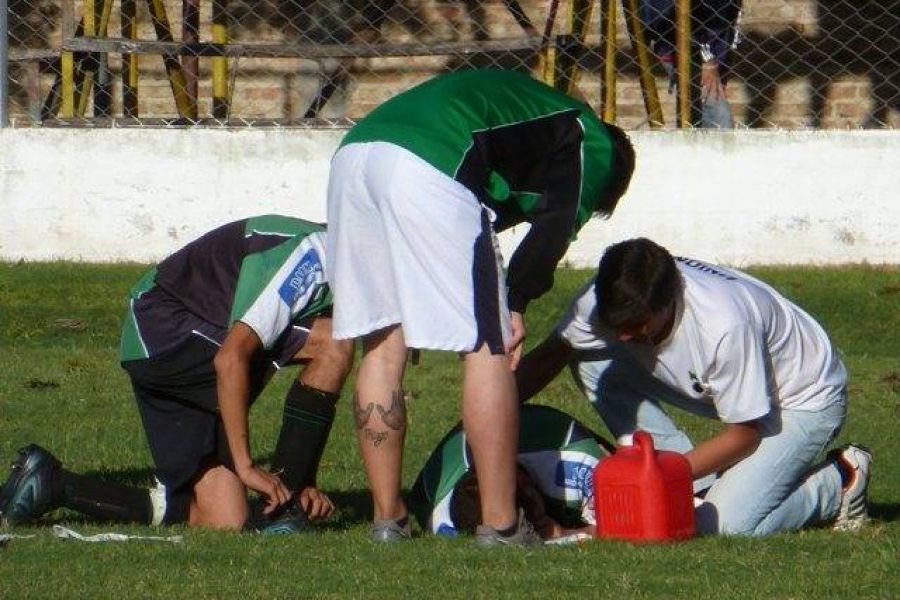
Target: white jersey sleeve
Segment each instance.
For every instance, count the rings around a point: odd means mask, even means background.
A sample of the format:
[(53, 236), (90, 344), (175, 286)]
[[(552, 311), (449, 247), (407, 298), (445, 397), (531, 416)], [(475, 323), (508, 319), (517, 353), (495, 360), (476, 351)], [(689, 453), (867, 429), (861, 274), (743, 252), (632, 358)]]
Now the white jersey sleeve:
[(715, 399), (716, 410), (721, 421), (728, 423), (741, 423), (762, 417), (770, 412), (771, 404), (768, 388), (769, 379), (766, 367), (766, 357), (764, 347), (763, 332), (757, 330), (749, 324), (744, 324), (732, 328), (723, 335), (715, 350), (714, 361), (709, 376), (708, 382)]
[(261, 289), (253, 302), (239, 319), (252, 328), (261, 340), (263, 347), (270, 348), (294, 319), (305, 312), (307, 308), (320, 302), (328, 290), (325, 272), (324, 237), (320, 232), (306, 237), (287, 255), (283, 257), (266, 285)]
[(598, 350), (606, 347), (607, 343), (604, 338), (608, 332), (599, 330), (591, 324), (596, 322), (597, 304), (594, 288), (595, 279), (593, 277), (578, 293), (564, 316), (556, 326), (556, 334), (575, 350)]

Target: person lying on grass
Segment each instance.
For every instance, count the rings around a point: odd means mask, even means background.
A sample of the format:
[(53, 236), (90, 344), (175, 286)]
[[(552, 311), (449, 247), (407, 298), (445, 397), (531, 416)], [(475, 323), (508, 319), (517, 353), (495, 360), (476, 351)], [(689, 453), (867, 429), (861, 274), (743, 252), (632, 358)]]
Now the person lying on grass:
[[(612, 450), (609, 443), (567, 414), (548, 406), (526, 405), (521, 409), (517, 460), (516, 503), (537, 532), (545, 540), (591, 535), (595, 521), (594, 515), (592, 474), (595, 466)], [(441, 536), (454, 536), (460, 533), (473, 534), (480, 520), (480, 507), (478, 483), (464, 431), (458, 425), (448, 433), (430, 455), (414, 484), (409, 499), (410, 508), (422, 529)]]
[[(353, 342), (332, 340), (330, 312), (333, 297), (326, 282), (325, 231), (321, 225), (286, 216), (266, 215), (228, 223), (191, 242), (151, 269), (132, 287), (121, 337), (120, 362), (129, 376), (156, 469), (157, 487), (149, 489), (125, 486), (67, 471), (51, 453), (34, 443), (22, 448), (0, 493), (0, 519), (8, 525), (28, 524), (57, 507), (65, 507), (97, 519), (152, 524), (186, 523), (192, 526), (238, 529), (248, 524), (275, 533), (295, 530), (334, 511), (329, 497), (316, 488), (316, 473), (335, 413), (335, 405), (353, 360)], [(276, 369), (294, 363), (306, 364), (286, 395), (282, 425), (270, 471), (254, 464), (250, 454), (248, 410)], [(251, 520), (246, 488), (260, 493), (265, 503)]]

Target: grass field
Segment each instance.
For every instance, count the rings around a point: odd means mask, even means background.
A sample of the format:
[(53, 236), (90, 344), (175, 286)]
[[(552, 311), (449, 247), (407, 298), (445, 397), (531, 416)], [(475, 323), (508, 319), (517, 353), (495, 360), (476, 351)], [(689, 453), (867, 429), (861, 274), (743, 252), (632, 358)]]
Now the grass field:
[[(48, 526), (15, 529), (12, 533), (37, 535), (30, 539), (14, 539), (0, 553), (0, 598), (247, 597), (506, 597), (713, 598), (900, 598), (898, 563), (900, 540), (900, 437), (896, 433), (900, 407), (900, 270), (868, 267), (816, 269), (788, 268), (753, 270), (820, 318), (843, 353), (851, 375), (849, 419), (838, 441), (859, 440), (874, 449), (875, 463), (870, 495), (873, 524), (855, 535), (819, 529), (761, 539), (709, 538), (672, 545), (639, 546), (598, 541), (564, 549), (478, 551), (469, 539), (445, 540), (422, 535), (410, 543), (387, 547), (374, 546), (366, 537), (370, 507), (345, 394), (321, 470), (320, 482), (340, 507), (336, 516), (313, 535), (282, 537), (88, 524), (72, 514), (54, 513), (45, 525), (62, 520), (83, 533), (114, 531), (152, 535), (185, 534), (182, 545), (146, 542), (91, 544), (53, 539)], [(95, 266), (60, 264), (0, 264), (0, 460), (5, 465), (18, 447), (32, 441), (46, 445), (72, 469), (142, 486), (151, 480), (151, 463), (125, 374), (117, 364), (118, 331), (125, 292), (144, 267), (137, 265)], [(428, 352), (408, 375), (410, 425), (404, 468), (404, 483), (410, 485), (432, 446), (458, 418), (459, 364), (454, 356)], [(291, 372), (278, 375), (255, 406), (251, 422), (255, 455), (265, 460), (273, 442)], [(554, 290), (529, 309), (530, 344), (539, 342), (588, 273), (562, 270)], [(606, 432), (566, 375), (562, 375), (537, 401), (567, 410), (598, 431)], [(714, 425), (679, 414), (675, 415), (696, 437), (710, 434)]]

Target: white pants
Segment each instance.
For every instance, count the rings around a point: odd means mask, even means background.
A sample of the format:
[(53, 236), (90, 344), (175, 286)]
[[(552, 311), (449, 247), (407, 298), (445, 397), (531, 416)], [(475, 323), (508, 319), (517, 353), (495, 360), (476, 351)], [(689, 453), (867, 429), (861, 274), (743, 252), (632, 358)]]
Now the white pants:
[(333, 156), (328, 193), (328, 278), (334, 294), (333, 336), (338, 339), (357, 338), (391, 325), (401, 324), (407, 347), (470, 352), (487, 343), (494, 354), (501, 353), (511, 333), (500, 250), (490, 222), (491, 212), (482, 206), (471, 191), (410, 152), (391, 143), (373, 142), (346, 145)]

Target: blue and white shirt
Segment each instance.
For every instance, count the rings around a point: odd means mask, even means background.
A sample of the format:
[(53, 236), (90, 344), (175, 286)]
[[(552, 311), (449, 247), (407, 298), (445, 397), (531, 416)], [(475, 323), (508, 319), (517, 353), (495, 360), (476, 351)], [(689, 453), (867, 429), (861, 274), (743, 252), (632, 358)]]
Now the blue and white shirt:
[[(526, 405), (521, 408), (518, 462), (528, 473), (543, 496), (548, 514), (555, 518), (580, 519), (588, 524), (595, 524), (593, 500), (593, 471), (597, 464), (607, 453), (598, 442), (595, 434), (570, 416), (551, 407), (536, 405)], [(409, 504), (422, 529), (440, 535), (455, 536), (457, 531), (450, 514), (450, 505), (456, 486), (471, 468), (471, 454), (461, 427), (457, 426), (447, 434), (432, 453), (413, 485)]]

